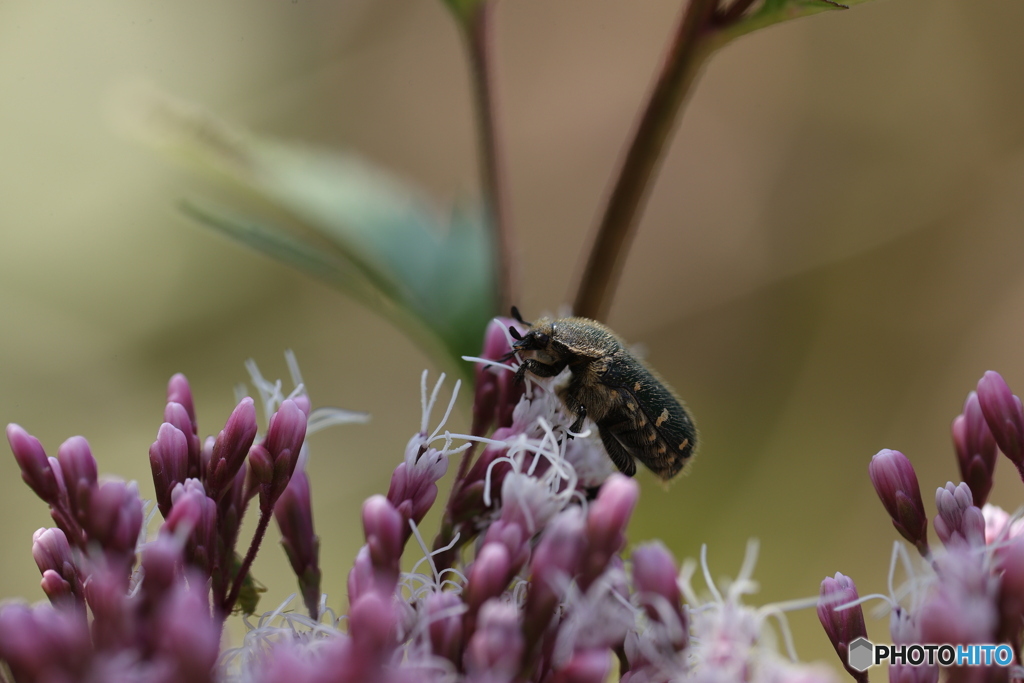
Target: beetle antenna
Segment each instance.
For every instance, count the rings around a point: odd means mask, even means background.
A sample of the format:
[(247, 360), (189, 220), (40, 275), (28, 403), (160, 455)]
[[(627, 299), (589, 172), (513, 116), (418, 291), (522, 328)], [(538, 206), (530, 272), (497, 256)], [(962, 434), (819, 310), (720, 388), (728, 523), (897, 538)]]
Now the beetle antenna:
[(522, 340), (523, 338), (517, 329), (513, 326), (509, 326), (509, 331), (512, 337), (517, 340)]
[(511, 314), (514, 319), (525, 326), (532, 327), (532, 323), (524, 321), (517, 307), (513, 305), (511, 308)]

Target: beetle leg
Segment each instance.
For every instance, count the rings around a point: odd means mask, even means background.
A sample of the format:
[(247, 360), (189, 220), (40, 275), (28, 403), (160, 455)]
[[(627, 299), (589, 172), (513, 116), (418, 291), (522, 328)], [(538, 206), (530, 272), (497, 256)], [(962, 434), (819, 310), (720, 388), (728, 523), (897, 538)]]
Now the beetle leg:
[(576, 407), (575, 411), (576, 418), (572, 424), (570, 425), (568, 429), (570, 433), (568, 438), (573, 438), (572, 433), (579, 433), (587, 416), (587, 411), (585, 406), (581, 404)]
[(636, 471), (636, 463), (634, 459), (618, 440), (615, 435), (604, 429), (599, 429), (600, 436), (607, 452), (611, 460), (620, 471), (626, 475), (631, 477), (635, 475)]

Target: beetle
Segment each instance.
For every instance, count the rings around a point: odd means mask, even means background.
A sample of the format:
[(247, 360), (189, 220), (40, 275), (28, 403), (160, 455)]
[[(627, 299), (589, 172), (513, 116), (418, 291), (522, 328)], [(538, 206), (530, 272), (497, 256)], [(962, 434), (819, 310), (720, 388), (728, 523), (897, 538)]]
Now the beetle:
[(556, 390), (556, 394), (574, 419), (569, 429), (569, 436), (581, 430), (585, 419), (589, 418), (596, 426), (608, 455), (619, 470), (629, 476), (635, 475), (637, 459), (660, 478), (667, 481), (677, 475), (692, 457), (697, 446), (697, 432), (688, 410), (676, 394), (657, 374), (626, 348), (624, 343), (611, 329), (596, 321), (583, 317), (543, 318), (533, 324), (524, 322), (517, 308), (512, 307), (512, 316), (529, 330), (523, 335), (513, 326), (509, 330), (515, 340), (509, 358), (518, 352), (523, 360), (516, 372), (515, 380), (522, 383), (527, 373), (541, 378), (554, 377), (569, 368), (570, 376), (567, 383)]

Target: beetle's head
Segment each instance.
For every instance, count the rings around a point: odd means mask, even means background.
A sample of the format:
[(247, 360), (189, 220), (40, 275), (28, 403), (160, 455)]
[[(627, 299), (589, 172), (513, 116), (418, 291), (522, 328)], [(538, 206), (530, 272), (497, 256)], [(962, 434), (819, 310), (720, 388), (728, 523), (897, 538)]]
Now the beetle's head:
[(518, 352), (536, 352), (532, 355), (542, 362), (552, 362), (558, 355), (554, 346), (555, 326), (553, 321), (543, 319), (536, 322), (531, 329), (524, 334), (520, 334), (514, 327), (510, 327), (510, 332), (516, 340), (513, 345), (513, 351)]

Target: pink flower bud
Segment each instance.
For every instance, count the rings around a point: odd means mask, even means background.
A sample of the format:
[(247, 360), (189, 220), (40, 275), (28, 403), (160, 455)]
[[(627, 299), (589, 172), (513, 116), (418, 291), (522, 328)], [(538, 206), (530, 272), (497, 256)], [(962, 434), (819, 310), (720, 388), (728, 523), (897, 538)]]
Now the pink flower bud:
[[(405, 462), (398, 465), (392, 476), (387, 497), (404, 518), (419, 524), (436, 500), (438, 491), (436, 483), (447, 471), (448, 461), (446, 456), (436, 449), (421, 449), (415, 444), (418, 439), (414, 437), (407, 448)], [(405, 541), (411, 533), (411, 529), (406, 525)]]
[(223, 429), (216, 438), (206, 474), (205, 482), (208, 495), (216, 500), (220, 499), (225, 493), (243, 464), (257, 432), (256, 414), (253, 400), (247, 396), (236, 406)]
[(375, 661), (381, 661), (396, 645), (396, 629), (398, 621), (392, 598), (372, 591), (359, 597), (349, 610), (349, 634), (356, 652)]
[(0, 607), (0, 660), (7, 662), (16, 681), (84, 680), (91, 655), (89, 632), (86, 621), (74, 611), (54, 608), (48, 605), (28, 606), (16, 603)]
[(172, 424), (164, 422), (158, 431), (157, 440), (150, 446), (149, 453), (158, 507), (165, 520), (169, 513), (171, 505), (171, 492), (176, 484), (183, 483), (188, 478), (189, 462), (188, 440), (183, 432)]
[(872, 457), (869, 467), (869, 475), (878, 495), (891, 518), (894, 526), (904, 538), (916, 546), (921, 554), (927, 556), (928, 552), (927, 537), (927, 522), (916, 474), (909, 460), (901, 452), (885, 449)]
[(524, 609), (524, 629), (528, 648), (532, 648), (548, 626), (560, 599), (561, 593), (578, 571), (585, 543), (585, 524), (580, 508), (568, 508), (559, 514), (548, 524), (533, 554), (530, 565), (531, 585)]
[(67, 538), (63, 531), (58, 528), (41, 528), (33, 534), (32, 555), (41, 573), (51, 569), (65, 579), (72, 580), (77, 574), (75, 563)]
[(307, 609), (314, 620), (318, 617), (319, 611), (321, 573), (318, 562), (319, 558), (319, 540), (314, 531), (311, 502), (311, 493), (308, 475), (303, 471), (297, 471), (274, 507), (274, 515), (281, 532), (283, 545), (292, 568), (298, 578), (301, 593)]
[(987, 371), (979, 381), (977, 388), (978, 399), (982, 412), (994, 438), (1000, 449), (1020, 470), (1024, 464), (1024, 409), (1019, 398), (1013, 394), (1001, 376), (994, 371)]
[(184, 374), (178, 373), (171, 377), (168, 383), (167, 396), (168, 404), (173, 403), (179, 404), (184, 408), (192, 426), (190, 430), (181, 430), (187, 433), (198, 433), (193, 397), (189, 383)]
[(686, 613), (683, 609), (681, 592), (678, 583), (679, 570), (671, 553), (659, 542), (655, 541), (637, 547), (632, 554), (632, 573), (639, 600), (650, 618), (655, 621), (664, 622), (669, 614), (674, 615), (676, 623), (666, 624), (672, 637), (671, 643), (676, 652), (687, 648), (689, 637), (689, 623)]
[(464, 660), (466, 671), (473, 680), (511, 681), (519, 669), (526, 647), (521, 626), (519, 622), (519, 611), (512, 605), (495, 598), (488, 601), (481, 607), (477, 629), (472, 635), (466, 649)]
[(43, 571), (40, 586), (46, 596), (55, 607), (69, 607), (76, 604), (76, 601), (72, 584), (55, 571), (50, 569)]
[(479, 552), (469, 571), (468, 578), (464, 594), (464, 599), (469, 608), (470, 614), (475, 614), (484, 603), (491, 598), (500, 596), (511, 580), (511, 565), (508, 551), (505, 546), (500, 543), (486, 543)]
[(266, 438), (262, 441), (262, 445), (270, 455), (274, 463), (272, 482), (266, 490), (266, 502), (261, 497), (261, 506), (265, 504), (273, 506), (278, 498), (284, 491), (295, 469), (307, 428), (307, 416), (292, 399), (286, 399), (271, 419)]
[[(475, 369), (475, 394), (473, 408), (473, 433), (479, 435), (485, 434), (492, 425), (499, 428), (511, 425), (513, 411), (525, 391), (525, 384), (516, 384), (513, 380), (515, 373), (479, 363)], [(487, 325), (481, 357), (489, 360), (500, 361), (508, 357), (511, 350), (508, 339), (508, 329), (513, 326), (522, 333), (527, 329), (512, 318), (495, 318)]]
[(129, 565), (134, 562), (135, 547), (139, 537), (143, 521), (142, 503), (136, 485), (117, 481), (108, 481), (99, 486), (91, 498), (88, 516), (83, 525), (90, 538), (97, 540), (105, 550), (125, 557)]
[(89, 500), (97, 485), (97, 466), (88, 443), (84, 437), (76, 436), (68, 439), (59, 447), (57, 459), (60, 465), (68, 495), (71, 509), (78, 521), (84, 525), (85, 518), (89, 509)]
[(175, 402), (168, 402), (164, 410), (164, 422), (172, 425), (180, 431), (185, 436), (188, 449), (188, 469), (187, 478), (201, 478), (201, 462), (200, 458), (201, 444), (198, 435), (194, 432), (195, 426), (185, 406)]
[(965, 402), (962, 414), (953, 421), (951, 430), (962, 479), (970, 486), (975, 505), (981, 507), (985, 504), (993, 483), (993, 475), (997, 454), (995, 441), (983, 415), (976, 392), (971, 391)]
[(182, 579), (176, 582), (162, 605), (155, 628), (159, 650), (172, 664), (177, 673), (173, 680), (192, 681), (199, 683), (213, 683), (213, 668), (219, 653), (220, 627), (211, 617), (208, 597), (205, 590), (206, 582), (201, 575), (193, 575), (187, 583)]
[(604, 572), (610, 558), (621, 550), (625, 544), (625, 531), (639, 496), (639, 486), (636, 481), (619, 473), (615, 473), (605, 481), (588, 511), (586, 524), (587, 548), (582, 567), (580, 581), (583, 591)]
[[(354, 604), (357, 599), (369, 591), (377, 590), (376, 576), (368, 545), (363, 545), (358, 552), (348, 576), (347, 585), (349, 605)], [(385, 587), (383, 592), (388, 592), (389, 588)]]
[(56, 502), (59, 491), (55, 476), (44, 450), (38, 439), (30, 435), (18, 425), (12, 423), (7, 426), (6, 432), (9, 443), (20, 468), (23, 480), (45, 502), (52, 504)]
[(861, 683), (865, 683), (869, 680), (866, 673), (857, 671), (848, 665), (848, 645), (859, 637), (867, 637), (862, 607), (858, 605), (844, 609), (836, 609), (845, 604), (857, 600), (859, 596), (853, 581), (849, 578), (837, 572), (834, 578), (826, 577), (821, 584), (817, 612), (821, 623), (843, 665), (853, 678)]
[(198, 480), (190, 479), (183, 485), (177, 485), (172, 493), (173, 507), (162, 529), (169, 533), (175, 533), (181, 525), (191, 529), (185, 552), (187, 561), (208, 575), (212, 572), (218, 546), (217, 521), (217, 503), (206, 495), (203, 485)]
[(156, 539), (145, 546), (142, 552), (142, 567), (144, 571), (144, 580), (142, 588), (151, 600), (156, 600), (164, 596), (174, 583), (183, 560), (183, 550), (178, 540), (167, 534), (161, 534)]
[(936, 506), (939, 514), (934, 518), (934, 526), (937, 534), (944, 545), (948, 546), (955, 543), (963, 543), (977, 547), (985, 545), (985, 521), (981, 510), (973, 505), (971, 489), (964, 482), (955, 487), (950, 481), (944, 488), (936, 489)]
[(462, 642), (462, 613), (464, 606), (459, 596), (452, 592), (437, 592), (428, 596), (425, 603), (426, 611), (429, 624), (429, 632), (432, 650), (437, 655), (445, 658), (458, 665)]

